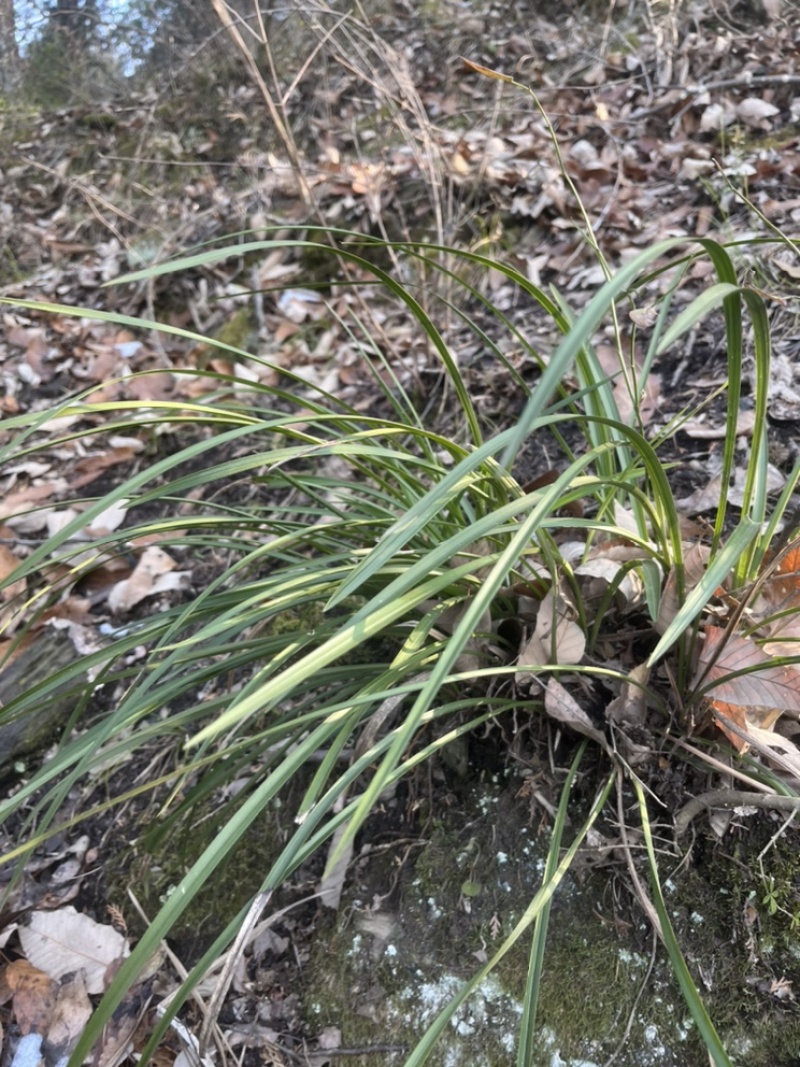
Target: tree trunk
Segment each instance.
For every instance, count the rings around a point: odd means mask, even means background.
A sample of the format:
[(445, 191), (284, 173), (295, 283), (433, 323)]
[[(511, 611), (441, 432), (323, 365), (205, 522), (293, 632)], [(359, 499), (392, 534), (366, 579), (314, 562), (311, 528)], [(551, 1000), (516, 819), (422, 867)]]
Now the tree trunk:
[(20, 86), (22, 75), (22, 68), (17, 40), (13, 0), (0, 0), (0, 94), (7, 96), (14, 96)]

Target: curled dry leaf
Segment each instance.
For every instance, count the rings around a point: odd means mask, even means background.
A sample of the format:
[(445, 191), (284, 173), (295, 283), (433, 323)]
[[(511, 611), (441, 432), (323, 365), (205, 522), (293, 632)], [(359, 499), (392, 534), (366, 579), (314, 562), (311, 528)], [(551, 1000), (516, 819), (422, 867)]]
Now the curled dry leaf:
[[(487, 558), (495, 551), (494, 546), (485, 538), (470, 545), (462, 552), (455, 555), (449, 562), (449, 567), (454, 568), (460, 566), (477, 558)], [(491, 570), (493, 564), (490, 562), (474, 572), (476, 578), (481, 580), (487, 577)]]
[(613, 503), (613, 513), (614, 525), (622, 530), (638, 536), (639, 532), (639, 526), (636, 518), (630, 508), (624, 507), (616, 500)]
[[(10, 636), (15, 630), (22, 619), (18, 609), (18, 601), (26, 594), (27, 584), (25, 578), (21, 578), (8, 584), (0, 593), (0, 628), (6, 636)], [(8, 546), (0, 544), (0, 580), (7, 579), (22, 562)]]
[(739, 102), (736, 107), (737, 114), (740, 120), (753, 129), (771, 130), (771, 124), (768, 120), (780, 114), (780, 109), (774, 105), (757, 97), (747, 97)]
[(586, 639), (582, 630), (571, 618), (572, 611), (567, 601), (551, 591), (546, 594), (540, 604), (533, 633), (520, 652), (515, 677), (517, 682), (529, 680), (532, 673), (524, 668), (562, 664), (578, 664), (584, 655)]
[[(129, 990), (105, 1027), (91, 1058), (91, 1067), (117, 1067), (128, 1058), (138, 1031), (142, 1040), (144, 1035), (140, 1029), (146, 1022), (145, 1016), (151, 997), (151, 983), (146, 981), (133, 985)], [(198, 1054), (198, 1039), (177, 1019), (172, 1019), (171, 1029), (178, 1035), (182, 1047), (174, 1061), (173, 1067), (212, 1067), (209, 1056), (201, 1058)], [(189, 1056), (186, 1052), (187, 1046), (191, 1050)]]
[(612, 700), (607, 707), (606, 714), (607, 719), (618, 724), (629, 724), (639, 726), (645, 725), (647, 716), (647, 701), (645, 688), (649, 679), (650, 670), (644, 663), (630, 670), (628, 676), (629, 680), (624, 683), (619, 695)]
[(86, 1026), (92, 1013), (92, 1005), (88, 995), (83, 974), (79, 972), (63, 982), (58, 991), (52, 1020), (46, 1035), (45, 1046), (45, 1063), (56, 1063), (69, 1056)]
[(112, 504), (95, 517), (85, 529), (89, 537), (100, 537), (108, 534), (119, 528), (126, 518), (128, 509), (128, 500), (122, 499)]
[[(602, 369), (613, 382), (613, 393), (620, 419), (627, 423), (635, 409), (643, 424), (648, 424), (657, 406), (660, 397), (661, 381), (659, 374), (649, 373), (642, 382), (643, 357), (638, 352), (622, 361), (617, 346), (610, 344), (597, 345), (596, 353)], [(629, 311), (629, 317), (638, 327), (648, 327), (654, 324), (658, 313), (655, 307), (640, 309)]]
[(712, 159), (697, 158), (689, 156), (683, 158), (678, 176), (681, 179), (687, 181), (695, 181), (705, 175), (715, 171), (715, 165)]
[(316, 320), (325, 314), (325, 306), (319, 293), (313, 290), (297, 288), (295, 289), (284, 289), (281, 293), (278, 300), (278, 307), (281, 313), (292, 322), (297, 324), (304, 323), (307, 319)]
[(800, 416), (800, 369), (792, 351), (783, 352), (777, 347), (770, 360), (768, 394), (768, 412), (771, 417), (782, 420), (797, 420)]
[(574, 571), (580, 582), (582, 590), (587, 601), (600, 601), (612, 584), (617, 583), (614, 592), (614, 602), (619, 611), (626, 612), (639, 607), (644, 603), (645, 597), (644, 583), (638, 570), (631, 568), (619, 578), (623, 564), (612, 559), (599, 557), (585, 561)]
[(794, 280), (800, 279), (800, 264), (792, 260), (779, 257), (775, 257), (772, 261), (776, 267), (785, 272), (788, 276)]
[(128, 610), (145, 598), (168, 591), (183, 588), (189, 579), (190, 572), (180, 572), (175, 570), (176, 562), (163, 550), (151, 544), (143, 553), (130, 577), (119, 582), (111, 589), (108, 598), (109, 609), (116, 612)]
[(46, 501), (58, 496), (67, 490), (67, 483), (62, 477), (43, 484), (30, 485), (6, 493), (0, 503), (0, 520), (6, 521), (15, 530), (21, 533), (37, 532), (45, 526), (44, 512), (36, 509)]
[(347, 870), (353, 855), (353, 847), (352, 842), (348, 842), (341, 851), (331, 867), (330, 862), (333, 858), (348, 828), (346, 823), (336, 829), (332, 836), (328, 852), (328, 863), (319, 885), (319, 898), (323, 906), (336, 910), (339, 908)]
[(571, 695), (555, 678), (551, 677), (548, 682), (545, 693), (545, 710), (551, 718), (606, 747), (607, 743), (603, 734), (592, 722), (588, 715)]
[(700, 120), (700, 131), (706, 133), (714, 133), (734, 122), (737, 117), (736, 106), (727, 99), (722, 102), (710, 104), (704, 111)]
[[(724, 421), (713, 423), (701, 418), (683, 422), (680, 429), (692, 438), (704, 440), (722, 440), (726, 437), (727, 429)], [(752, 436), (756, 421), (755, 409), (746, 408), (739, 411), (736, 429), (737, 436)]]
[(70, 489), (76, 490), (92, 483), (110, 468), (118, 464), (129, 462), (135, 455), (135, 450), (129, 447), (109, 449), (102, 453), (95, 453), (87, 455), (75, 460), (71, 467), (70, 476)]
[(661, 379), (660, 375), (652, 373), (647, 376), (640, 391), (635, 403), (629, 387), (621, 377), (615, 383), (613, 392), (620, 418), (623, 422), (630, 422), (635, 410), (638, 419), (639, 417), (643, 425), (648, 425), (657, 409), (661, 398)]
[[(488, 607), (482, 614), (477, 624), (473, 636), (468, 639), (455, 662), (455, 670), (459, 672), (470, 672), (485, 667), (491, 654), (491, 614)], [(461, 621), (469, 607), (471, 602), (467, 599), (449, 607), (437, 619), (437, 628), (449, 635), (453, 633)]]
[(633, 321), (635, 325), (641, 328), (648, 328), (654, 325), (658, 317), (659, 310), (657, 305), (650, 305), (645, 307), (633, 309), (629, 311), (629, 318)]
[[(718, 506), (722, 488), (722, 477), (721, 471), (714, 474), (705, 485), (700, 487), (684, 498), (675, 501), (676, 507), (686, 512), (693, 513), (715, 510)], [(738, 466), (734, 472), (734, 480), (727, 493), (727, 502), (736, 507), (741, 507), (744, 502), (744, 492), (746, 481), (746, 469)], [(771, 463), (767, 465), (766, 488), (769, 493), (779, 492), (786, 483), (785, 476)]]
[(342, 1042), (342, 1034), (340, 1029), (335, 1026), (327, 1026), (320, 1032), (318, 1040), (319, 1048), (325, 1050), (337, 1049), (341, 1048)]
[(770, 730), (750, 725), (748, 731), (755, 742), (759, 742), (762, 747), (762, 752), (766, 749), (775, 753), (775, 763), (777, 767), (792, 774), (794, 778), (800, 780), (800, 751), (792, 741)]

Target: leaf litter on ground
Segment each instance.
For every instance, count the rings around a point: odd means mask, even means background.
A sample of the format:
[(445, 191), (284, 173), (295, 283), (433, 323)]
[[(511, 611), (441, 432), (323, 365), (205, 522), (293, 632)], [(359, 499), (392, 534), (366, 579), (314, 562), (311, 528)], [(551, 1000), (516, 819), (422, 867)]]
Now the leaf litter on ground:
[[(670, 88), (663, 56), (646, 35), (637, 46), (641, 54), (614, 53), (565, 79), (543, 71), (542, 96), (559, 120), (570, 172), (602, 226), (610, 255), (621, 260), (667, 233), (692, 237), (708, 227), (712, 214), (702, 202), (705, 181), (712, 181), (716, 158), (729, 172), (748, 173), (752, 191), (772, 197), (772, 216), (779, 225), (790, 220), (797, 204), (788, 193), (800, 156), (796, 137), (780, 150), (753, 145), (724, 152), (715, 136), (738, 119), (753, 130), (778, 133), (795, 112), (776, 95), (780, 82), (764, 83), (764, 97), (749, 95), (741, 100), (712, 88), (725, 70), (736, 30), (719, 26), (687, 34), (680, 54), (694, 88)], [(260, 349), (276, 338), (286, 348), (268, 353), (271, 365), (226, 361), (173, 336), (146, 340), (112, 325), (8, 310), (5, 317), (3, 411), (10, 416), (44, 407), (37, 390), (53, 382), (61, 397), (89, 385), (95, 402), (205, 396), (221, 388), (218, 378), (204, 372), (238, 373), (237, 397), (255, 396), (247, 381), (275, 380), (282, 366), (369, 411), (376, 395), (365, 378), (354, 373), (347, 333), (338, 324), (316, 345), (298, 328), (321, 301), (298, 290), (292, 298), (256, 301), (256, 335)], [(436, 144), (443, 167), (459, 196), (532, 222), (531, 242), (520, 240), (512, 255), (532, 278), (558, 282), (581, 303), (598, 281), (597, 268), (574, 229), (567, 193), (544, 126), (518, 111), (500, 129), (436, 130)], [(20, 224), (11, 239), (27, 243), (29, 277), (5, 287), (8, 297), (40, 295), (106, 308), (107, 291), (99, 286), (147, 256), (159, 211), (100, 214), (102, 236), (121, 228), (124, 240), (69, 241), (79, 210), (53, 211), (43, 232), (41, 198), (59, 208), (66, 188), (62, 173), (42, 168), (35, 158), (37, 139), (33, 137), (3, 195)], [(25, 538), (62, 521), (78, 491), (133, 464), (151, 431), (130, 427), (124, 444), (98, 434), (82, 443), (59, 443), (45, 465), (3, 469), (4, 576), (25, 553)], [(707, 625), (699, 670), (708, 667), (708, 699), (731, 711), (743, 731), (761, 740), (769, 731), (762, 710), (795, 711), (795, 676), (772, 660), (779, 646)], [(300, 198), (290, 165), (273, 154), (260, 160), (269, 177), (232, 190), (229, 173), (258, 173), (251, 140), (245, 137), (224, 178), (213, 167), (179, 194), (177, 239), (166, 229), (158, 236), (157, 252), (168, 255), (223, 231), (232, 219), (251, 224), (268, 194), (282, 196), (295, 208)], [(419, 159), (404, 148), (378, 146), (381, 159), (349, 159), (345, 146), (357, 114), (342, 115), (342, 127), (330, 129), (320, 157), (317, 194), (326, 218), (358, 225), (387, 213), (408, 183), (420, 180)], [(522, 650), (517, 667), (579, 666), (586, 638), (561, 590), (550, 589), (536, 606), (534, 632)], [(175, 285), (173, 323), (211, 334), (248, 299), (212, 272), (199, 271), (187, 285)], [(106, 602), (121, 616), (149, 596), (181, 592), (175, 561), (160, 548), (157, 565), (149, 547), (141, 551), (132, 574), (105, 579)], [(439, 57), (420, 73), (430, 114), (453, 115), (466, 98), (484, 107), (484, 86), (457, 73), (444, 84), (430, 79)], [(622, 663), (624, 682), (605, 715), (641, 725), (647, 672), (632, 659)], [(555, 675), (546, 682), (545, 707), (561, 722), (591, 736), (603, 735)], [(404, 385), (416, 381), (425, 361), (413, 358), (413, 340), (400, 328), (394, 330), (390, 363)], [(781, 22), (770, 21), (763, 42), (776, 78), (791, 74)], [(70, 193), (96, 184), (112, 204), (126, 168), (90, 176), (70, 175)], [(635, 567), (617, 587), (613, 602), (622, 619), (642, 608)], [(542, 36), (562, 64), (574, 63), (574, 33), (540, 22)], [(764, 590), (767, 614), (786, 611), (770, 635), (789, 642), (796, 604)], [(285, 252), (261, 266), (257, 285), (303, 274)], [(600, 554), (600, 574), (589, 557), (575, 569), (576, 577), (599, 583), (597, 600), (617, 577)], [(674, 571), (669, 573), (656, 627), (666, 629), (680, 608)], [(10, 631), (25, 619), (12, 613), (22, 585), (12, 582), (5, 590), (2, 618)], [(687, 545), (686, 590), (702, 577), (703, 546)], [(631, 87), (630, 72), (655, 58), (660, 74), (654, 85)], [(715, 508), (720, 486), (712, 483), (701, 497), (683, 500), (687, 511)], [(153, 296), (141, 290), (120, 296), (128, 313), (142, 313)], [(745, 84), (760, 62), (754, 47), (737, 66), (736, 78)], [(525, 51), (509, 32), (507, 50), (497, 61), (510, 70)], [(652, 420), (665, 397), (651, 374), (646, 412)], [(72, 415), (41, 429), (44, 436), (81, 424), (86, 416)], [(492, 299), (513, 306), (516, 297), (497, 275)], [(146, 119), (148, 103), (143, 99), (138, 116), (122, 117), (121, 134)], [(90, 536), (115, 528), (110, 515), (87, 525)], [(422, 38), (414, 61), (424, 65), (432, 45)], [(38, 206), (24, 193), (34, 176), (38, 184)], [(487, 650), (478, 636), (468, 653), (479, 658)], [(242, 110), (232, 94), (225, 106), (233, 116)], [(627, 391), (621, 371), (616, 393), (621, 404)], [(742, 752), (748, 743), (733, 733), (728, 739)], [(336, 310), (345, 319), (351, 306), (342, 298)], [(394, 310), (374, 299), (377, 316)], [(599, 151), (593, 142), (598, 129), (605, 137)], [(636, 112), (658, 121), (644, 127)], [(477, 660), (468, 658), (458, 665), (468, 671)], [(646, 317), (633, 323), (642, 330), (651, 326)], [(111, 564), (101, 558), (94, 573)], [(38, 142), (52, 144), (52, 132)]]

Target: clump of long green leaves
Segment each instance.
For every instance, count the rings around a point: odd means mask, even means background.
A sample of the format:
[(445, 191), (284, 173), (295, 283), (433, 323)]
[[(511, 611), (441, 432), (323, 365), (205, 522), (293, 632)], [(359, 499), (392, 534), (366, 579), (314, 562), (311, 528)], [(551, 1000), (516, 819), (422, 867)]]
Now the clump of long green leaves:
[[(620, 533), (645, 548), (639, 564), (651, 620), (658, 614), (662, 575), (676, 573), (682, 607), (652, 649), (651, 664), (670, 654), (679, 684), (687, 685), (693, 625), (721, 580), (731, 573), (740, 585), (755, 573), (767, 548), (765, 412), (770, 333), (760, 295), (739, 285), (729, 251), (710, 239), (688, 254), (676, 239), (646, 250), (610, 278), (575, 319), (565, 304), (502, 263), (433, 246), (394, 247), (395, 253), (423, 263), (429, 277), (457, 255), (477, 270), (500, 270), (552, 319), (563, 339), (545, 361), (518, 328), (515, 338), (540, 365), (519, 419), (487, 436), (444, 335), (409, 287), (373, 266), (360, 248), (335, 234), (257, 241), (211, 250), (132, 275), (130, 281), (208, 266), (230, 255), (266, 256), (278, 248), (312, 249), (343, 258), (392, 294), (426, 337), (458, 407), (458, 434), (431, 429), (395, 377), (392, 389), (374, 376), (391, 416), (368, 417), (323, 391), (299, 398), (288, 373), (281, 388), (251, 383), (248, 403), (231, 400), (231, 379), (219, 375), (219, 395), (200, 402), (91, 404), (77, 396), (47, 412), (8, 419), (0, 461), (31, 455), (56, 443), (42, 431), (56, 415), (102, 416), (102, 432), (141, 432), (143, 427), (204, 428), (191, 444), (141, 470), (95, 501), (31, 552), (7, 581), (29, 581), (28, 626), (93, 564), (70, 539), (114, 502), (127, 501), (129, 525), (94, 542), (97, 552), (124, 553), (132, 540), (154, 534), (192, 561), (212, 550), (227, 561), (207, 585), (168, 610), (113, 631), (104, 646), (46, 678), (2, 709), (2, 719), (34, 714), (64, 684), (81, 692), (87, 715), (68, 724), (55, 755), (0, 805), (0, 819), (26, 811), (26, 833), (4, 862), (19, 860), (59, 827), (60, 806), (75, 782), (161, 738), (187, 738), (176, 766), (146, 788), (170, 787), (186, 796), (173, 818), (256, 765), (260, 767), (223, 830), (196, 860), (112, 982), (74, 1054), (79, 1063), (157, 946), (252, 823), (312, 757), (321, 758), (295, 814), (297, 829), (263, 879), (262, 892), (274, 890), (339, 831), (331, 865), (368, 818), (383, 790), (454, 737), (435, 728), (461, 714), (457, 735), (524, 703), (540, 715), (540, 698), (515, 693), (513, 655), (464, 670), (462, 655), (486, 618), (502, 618), (505, 589), (530, 580), (534, 567), (560, 568), (555, 532), (577, 522), (590, 536)], [(746, 309), (754, 329), (758, 389), (756, 426), (740, 518), (722, 543), (723, 524), (729, 519), (724, 491), (714, 525), (713, 555), (704, 578), (684, 597), (680, 520), (663, 464), (637, 418), (637, 403), (654, 358), (720, 306), (724, 313), (729, 365), (728, 430), (721, 485), (732, 472)], [(581, 829), (561, 854), (570, 782), (564, 789), (543, 884), (510, 937), (425, 1036), (407, 1063), (422, 1064), (457, 1005), (516, 941), (533, 926), (531, 964), (517, 1063), (529, 1063), (550, 900), (619, 775), (612, 766)], [(634, 415), (623, 421), (592, 346), (599, 327), (624, 310), (639, 287), (670, 269), (674, 278), (653, 329), (642, 370), (630, 378)], [(515, 476), (515, 457), (533, 431), (549, 433), (563, 447), (563, 469), (551, 484), (526, 492)], [(670, 298), (696, 256), (708, 256), (718, 280), (674, 318)], [(193, 502), (194, 490), (246, 477), (259, 483), (258, 504)], [(144, 1051), (149, 1054), (209, 962), (232, 940), (243, 918), (239, 915), (207, 950)], [(715, 1062), (729, 1062), (690, 978), (683, 991)], [(197, 339), (187, 331), (117, 315), (36, 303), (39, 311), (87, 316)], [(357, 741), (389, 700), (401, 711), (362, 752)], [(121, 698), (98, 718), (91, 715), (91, 693), (123, 685)], [(347, 324), (370, 368), (380, 357), (356, 322)], [(182, 503), (179, 518), (136, 519), (164, 502)], [(569, 448), (559, 430), (567, 421), (583, 430), (583, 448)], [(589, 518), (565, 520), (560, 510), (580, 497)], [(58, 586), (42, 585), (39, 576), (52, 561), (60, 563)], [(502, 360), (490, 336), (463, 311), (463, 321)], [(637, 530), (616, 530), (615, 506), (633, 515)], [(137, 669), (126, 664), (125, 653), (145, 645), (149, 653)], [(414, 743), (424, 724), (433, 740), (420, 750)], [(437, 623), (457, 607), (451, 634)], [(313, 620), (313, 625), (281, 625), (290, 618)], [(104, 805), (124, 803), (140, 786)], [(512, 325), (489, 304), (503, 330)], [(224, 346), (233, 358), (251, 356)]]

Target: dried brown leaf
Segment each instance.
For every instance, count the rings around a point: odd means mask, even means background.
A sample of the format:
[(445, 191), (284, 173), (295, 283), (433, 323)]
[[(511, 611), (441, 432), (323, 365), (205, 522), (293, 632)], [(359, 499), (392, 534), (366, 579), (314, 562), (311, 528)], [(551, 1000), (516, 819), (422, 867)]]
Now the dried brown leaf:
[(65, 981), (58, 990), (53, 1018), (48, 1028), (44, 1045), (46, 1062), (58, 1063), (58, 1061), (69, 1056), (82, 1033), (92, 1013), (92, 1007), (82, 972), (78, 972)]
[(705, 697), (709, 702), (716, 724), (738, 751), (745, 752), (750, 748), (750, 739), (770, 731), (784, 711), (800, 712), (800, 672), (787, 664), (776, 663), (752, 639), (735, 633), (729, 635), (723, 628), (707, 626), (695, 677), (695, 685), (701, 685)]
[(586, 638), (580, 627), (571, 619), (571, 609), (565, 599), (550, 592), (545, 595), (540, 604), (533, 633), (520, 652), (515, 676), (517, 681), (529, 680), (532, 673), (524, 668), (563, 664), (578, 664), (585, 653)]
[(612, 583), (617, 583), (614, 593), (614, 603), (619, 611), (626, 612), (639, 607), (644, 603), (645, 595), (644, 585), (640, 571), (630, 568), (620, 577), (624, 564), (611, 558), (598, 555), (575, 568), (575, 575), (579, 579), (586, 601), (596, 601), (602, 598)]
[(176, 562), (163, 550), (153, 544), (145, 549), (131, 576), (117, 583), (108, 594), (108, 607), (115, 612), (128, 610), (145, 598), (164, 592), (183, 588), (189, 577), (189, 572), (180, 572), (175, 570)]
[(752, 639), (735, 633), (729, 635), (723, 627), (707, 626), (704, 632), (704, 639), (698, 663), (695, 685), (699, 680), (706, 694), (710, 699), (748, 708), (770, 707), (782, 711), (800, 712), (800, 671), (789, 665), (774, 662)]
[(588, 715), (566, 689), (555, 678), (551, 677), (548, 682), (545, 693), (545, 710), (550, 717), (562, 724), (606, 747), (607, 743), (603, 734), (592, 722)]
[[(465, 643), (455, 663), (455, 670), (459, 672), (468, 672), (477, 670), (485, 666), (491, 654), (491, 613), (487, 607), (482, 614), (476, 626), (475, 632)], [(471, 605), (471, 600), (467, 599), (447, 608), (437, 619), (437, 628), (447, 634), (452, 634)]]
[(336, 910), (340, 903), (348, 867), (352, 859), (353, 851), (352, 841), (348, 842), (340, 853), (331, 867), (330, 860), (334, 855), (347, 830), (347, 823), (337, 829), (332, 836), (328, 852), (329, 860), (319, 886), (319, 897), (323, 906)]
[(31, 915), (28, 924), (19, 929), (20, 942), (29, 961), (55, 980), (82, 969), (88, 991), (92, 995), (103, 993), (106, 987), (106, 974), (109, 967), (129, 954), (128, 942), (113, 927), (97, 923), (87, 915), (78, 913), (73, 907), (68, 906), (55, 911), (37, 911)]
[(747, 97), (739, 102), (736, 107), (737, 116), (748, 126), (754, 129), (769, 130), (772, 126), (769, 120), (780, 113), (780, 109), (774, 105), (758, 97)]
[(12, 1002), (15, 1018), (22, 1034), (35, 1033), (44, 1034), (49, 1027), (56, 1005), (56, 986), (50, 975), (41, 970), (24, 958), (10, 963), (5, 973), (5, 983), (13, 995)]
[(606, 716), (610, 721), (620, 724), (624, 723), (639, 726), (645, 725), (647, 717), (647, 700), (645, 688), (649, 678), (650, 670), (646, 665), (642, 664), (631, 670), (628, 674), (629, 681), (624, 682), (619, 695), (610, 702), (606, 710)]

